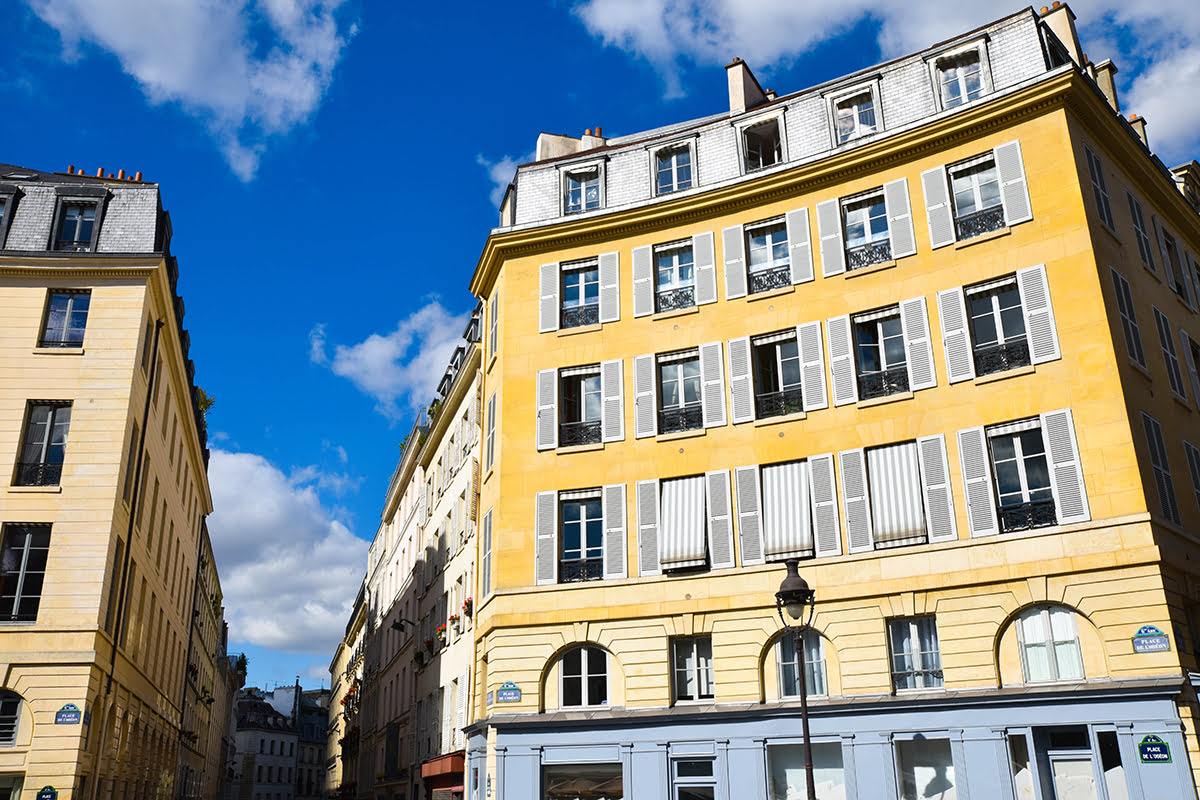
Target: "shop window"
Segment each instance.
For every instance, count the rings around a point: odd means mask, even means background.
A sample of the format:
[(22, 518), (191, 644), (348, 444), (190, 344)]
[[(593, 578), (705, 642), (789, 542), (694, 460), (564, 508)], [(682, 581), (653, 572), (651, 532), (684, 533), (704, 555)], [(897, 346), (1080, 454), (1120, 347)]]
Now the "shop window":
[(714, 772), (714, 759), (702, 759), (677, 760), (672, 763), (672, 777), (673, 789), (672, 800), (716, 800), (716, 780)]
[(606, 800), (620, 800), (624, 797), (622, 768), (620, 764), (555, 764), (542, 766), (542, 800), (579, 800), (583, 798), (602, 798)]
[[(801, 743), (767, 744), (768, 778), (768, 800), (793, 800), (806, 797), (805, 752)], [(841, 742), (812, 742), (811, 749), (816, 793), (818, 800), (840, 800), (847, 797), (847, 792)]]
[(916, 738), (896, 741), (896, 758), (899, 781), (899, 793), (901, 800), (927, 800), (931, 798), (942, 800), (954, 800), (957, 796), (954, 766), (949, 738), (928, 738), (919, 734)]

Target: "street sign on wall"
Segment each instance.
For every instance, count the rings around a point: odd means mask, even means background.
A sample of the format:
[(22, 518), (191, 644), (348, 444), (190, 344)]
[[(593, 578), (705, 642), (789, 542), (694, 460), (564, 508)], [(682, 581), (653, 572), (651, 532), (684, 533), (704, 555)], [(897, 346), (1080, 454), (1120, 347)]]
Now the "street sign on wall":
[(1153, 625), (1143, 625), (1137, 632), (1133, 638), (1133, 648), (1136, 653), (1165, 652), (1170, 650), (1169, 638), (1162, 630)]

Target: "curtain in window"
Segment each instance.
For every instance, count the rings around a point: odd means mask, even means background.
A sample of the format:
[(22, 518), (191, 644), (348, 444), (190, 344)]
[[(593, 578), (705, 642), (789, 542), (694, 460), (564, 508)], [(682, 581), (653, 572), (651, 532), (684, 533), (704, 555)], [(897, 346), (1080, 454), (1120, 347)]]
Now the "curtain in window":
[(809, 494), (809, 468), (807, 460), (766, 466), (762, 467), (762, 480), (765, 552), (768, 560), (775, 560), (813, 555), (813, 537), (811, 525), (811, 508)]
[(917, 452), (915, 441), (891, 446), (867, 450), (872, 518), (875, 547), (890, 547), (926, 542), (926, 529)]
[(669, 569), (701, 565), (706, 563), (707, 551), (705, 529), (705, 489), (703, 476), (689, 477), (662, 481), (660, 555), (662, 569)]
[(1026, 680), (1030, 682), (1054, 680), (1054, 676), (1050, 662), (1048, 631), (1043, 614), (1039, 612), (1025, 615), (1020, 622), (1026, 669)]

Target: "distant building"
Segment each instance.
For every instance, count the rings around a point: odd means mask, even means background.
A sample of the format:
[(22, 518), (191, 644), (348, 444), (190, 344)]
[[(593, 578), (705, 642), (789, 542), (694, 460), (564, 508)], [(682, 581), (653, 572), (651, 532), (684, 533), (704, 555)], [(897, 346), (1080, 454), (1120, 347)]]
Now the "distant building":
[(330, 689), (306, 690), (301, 693), (299, 709), (296, 791), (296, 800), (316, 800), (327, 797), (325, 775), (328, 746), (327, 732), (331, 693)]
[(259, 689), (248, 688), (237, 703), (237, 726), (236, 743), (239, 761), (236, 774), (237, 796), (241, 800), (296, 800), (295, 784), (298, 737), (295, 724), (288, 716), (277, 711)]

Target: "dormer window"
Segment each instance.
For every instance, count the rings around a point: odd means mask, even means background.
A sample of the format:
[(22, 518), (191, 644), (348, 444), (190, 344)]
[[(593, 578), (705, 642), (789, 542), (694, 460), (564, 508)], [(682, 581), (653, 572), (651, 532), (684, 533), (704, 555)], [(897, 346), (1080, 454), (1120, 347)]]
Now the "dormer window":
[(588, 167), (580, 168), (566, 172), (564, 178), (564, 214), (580, 213), (600, 208), (602, 204), (601, 189), (601, 171), (599, 165), (593, 165)]
[(985, 46), (983, 42), (977, 42), (953, 51), (943, 53), (931, 59), (929, 63), (935, 91), (942, 109), (950, 109), (976, 100), (989, 92), (989, 72)]
[(67, 202), (62, 205), (55, 245), (55, 250), (74, 252), (84, 252), (91, 251), (93, 247), (93, 236), (95, 229), (97, 207), (95, 203)]
[(875, 132), (879, 129), (877, 110), (876, 93), (873, 86), (868, 86), (833, 99), (833, 112), (836, 143), (839, 145)]
[(14, 208), (16, 197), (18, 190), (16, 186), (0, 184), (0, 248), (4, 247), (7, 232)]
[(690, 144), (678, 144), (661, 149), (654, 153), (656, 194), (660, 195), (692, 188), (694, 184), (693, 173), (693, 154)]
[(745, 171), (749, 172), (775, 165), (783, 160), (781, 131), (778, 117), (746, 127), (742, 132), (745, 158)]

